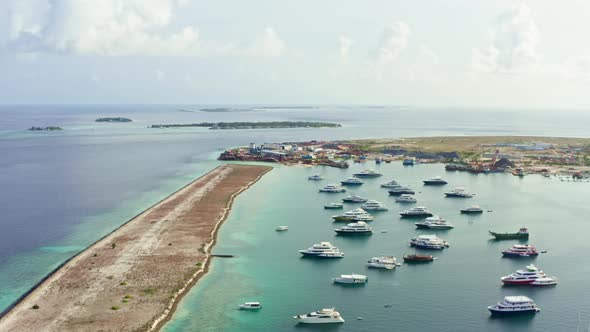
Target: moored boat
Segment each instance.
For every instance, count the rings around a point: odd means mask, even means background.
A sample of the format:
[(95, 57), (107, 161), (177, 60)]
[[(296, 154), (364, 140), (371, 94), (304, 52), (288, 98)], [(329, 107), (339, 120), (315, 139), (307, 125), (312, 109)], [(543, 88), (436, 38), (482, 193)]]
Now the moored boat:
[(368, 199), (355, 195), (351, 195), (342, 199), (343, 202), (348, 203), (364, 203), (368, 201)]
[(431, 255), (409, 254), (411, 255), (405, 255), (403, 258), (405, 263), (423, 263), (430, 262), (434, 261), (434, 257)]
[(366, 169), (358, 173), (355, 173), (352, 175), (358, 178), (373, 178), (382, 176), (382, 174), (377, 172), (374, 170), (370, 169)]
[(394, 196), (400, 196), (404, 194), (408, 194), (411, 195), (415, 194), (415, 191), (412, 189), (406, 186), (399, 186), (399, 187), (388, 190), (389, 195)]
[(319, 189), (319, 192), (328, 193), (341, 193), (346, 192), (346, 189), (336, 185), (328, 185), (324, 187)]
[(329, 204), (324, 205), (324, 209), (341, 209), (343, 208), (343, 204), (341, 203), (327, 203)]
[(342, 227), (334, 230), (336, 233), (346, 235), (371, 235), (373, 232), (371, 227), (367, 224), (364, 222), (360, 221), (358, 222), (350, 223), (345, 226)]
[(528, 285), (540, 278), (545, 278), (547, 277), (545, 273), (537, 268), (535, 265), (531, 264), (524, 269), (519, 270), (507, 276), (500, 278), (502, 282), (506, 285)]
[(539, 254), (537, 250), (534, 246), (530, 245), (518, 245), (518, 244), (513, 246), (513, 247), (506, 250), (502, 251), (503, 256), (508, 257), (529, 257), (538, 256)]
[(365, 284), (368, 280), (367, 276), (358, 274), (352, 274), (348, 275), (341, 275), (340, 277), (336, 278), (332, 278), (333, 283), (346, 284)]
[(318, 174), (314, 174), (314, 175), (308, 177), (308, 180), (316, 181), (323, 180), (323, 177), (322, 176)]
[(299, 323), (306, 324), (338, 324), (346, 322), (341, 316), (338, 311), (333, 308), (325, 308), (320, 310), (304, 314), (293, 316)]
[(415, 217), (428, 217), (433, 215), (433, 213), (429, 211), (426, 207), (414, 207), (410, 209), (399, 213), (403, 219), (405, 216), (406, 218)]
[(286, 231), (288, 230), (288, 226), (279, 226), (274, 230), (279, 231)]
[(439, 185), (446, 185), (448, 182), (440, 177), (441, 176), (437, 176), (426, 180), (423, 180), (424, 185), (430, 185), (434, 186)]
[(544, 278), (539, 278), (529, 284), (531, 285), (529, 286), (538, 287), (554, 286), (558, 284), (557, 278), (553, 277), (542, 277)]
[(415, 159), (413, 158), (405, 158), (403, 161), (403, 166), (413, 166), (415, 163)]
[(444, 193), (446, 197), (455, 198), (470, 198), (474, 196), (474, 194), (467, 192), (464, 188), (460, 187), (458, 187), (448, 192), (446, 192)]
[(489, 230), (489, 234), (493, 236), (496, 240), (519, 239), (528, 239), (529, 237), (529, 233), (527, 228), (523, 227), (521, 228), (520, 228), (518, 232), (514, 233), (498, 233), (490, 231)]
[(399, 203), (416, 203), (417, 201), (417, 200), (413, 195), (409, 194), (403, 194), (398, 197), (396, 197), (395, 201)]
[(360, 207), (364, 209), (364, 210), (371, 211), (387, 211), (388, 209), (384, 204), (378, 201), (374, 200), (369, 200)]
[(463, 214), (479, 214), (483, 213), (483, 209), (476, 205), (466, 208), (460, 209), (460, 212)]
[(358, 178), (354, 177), (352, 177), (345, 180), (341, 181), (341, 185), (348, 186), (358, 186), (363, 184), (364, 182)]
[(489, 306), (488, 309), (492, 315), (507, 315), (526, 314), (530, 314), (535, 313), (541, 311), (536, 305), (533, 300), (525, 296), (506, 296), (502, 301), (492, 306)]
[(244, 310), (258, 310), (262, 308), (262, 306), (260, 302), (245, 302), (245, 303), (238, 305), (239, 309)]
[(410, 241), (410, 245), (417, 248), (422, 249), (442, 250), (449, 247), (448, 242), (443, 240), (432, 234), (433, 235), (420, 235), (411, 239)]
[(400, 187), (399, 183), (395, 180), (392, 180), (386, 183), (382, 183), (380, 186), (380, 187), (385, 188), (395, 188)]
[(441, 229), (445, 230), (454, 228), (454, 226), (448, 223), (447, 222), (446, 220), (441, 218), (437, 216), (431, 216), (420, 222), (415, 223), (415, 224), (417, 228), (430, 229)]
[(308, 248), (303, 250), (298, 250), (303, 256), (307, 256), (323, 258), (341, 258), (345, 255), (340, 250), (329, 242), (325, 241), (318, 244), (315, 244)]
[(374, 217), (361, 208), (357, 208), (352, 210), (351, 210), (339, 215), (332, 216), (335, 222), (336, 221), (361, 221), (365, 222), (374, 220)]
[(391, 270), (395, 269), (395, 267), (400, 265), (394, 256), (390, 256), (384, 255), (385, 256), (381, 256), (373, 257), (367, 261), (367, 267), (372, 268), (386, 269)]

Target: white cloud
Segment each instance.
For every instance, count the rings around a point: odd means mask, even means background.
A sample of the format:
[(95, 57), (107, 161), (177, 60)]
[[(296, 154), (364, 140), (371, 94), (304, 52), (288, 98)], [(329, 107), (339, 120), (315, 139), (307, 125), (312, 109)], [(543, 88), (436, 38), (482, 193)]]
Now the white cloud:
[(401, 53), (407, 46), (411, 31), (410, 27), (404, 21), (399, 21), (385, 28), (381, 36), (376, 52), (376, 62), (381, 64), (388, 63), (395, 61)]
[(425, 45), (421, 45), (419, 48), (418, 53), (418, 62), (430, 65), (438, 65), (440, 62), (439, 56), (432, 49)]
[(155, 77), (158, 81), (162, 81), (166, 76), (166, 74), (163, 70), (159, 69), (154, 70), (154, 72)]
[(473, 49), (473, 67), (476, 71), (491, 72), (503, 72), (511, 73), (525, 71), (529, 70), (539, 63), (540, 55), (537, 49), (539, 42), (539, 32), (536, 24), (529, 7), (524, 3), (520, 3), (514, 7), (509, 11), (498, 16), (490, 28), (490, 43), (485, 49)]
[(255, 40), (253, 44), (250, 48), (248, 54), (253, 56), (272, 57), (278, 57), (282, 55), (285, 50), (285, 44), (284, 42), (277, 33), (272, 27), (267, 27)]
[(339, 48), (339, 52), (340, 62), (341, 64), (345, 64), (349, 63), (350, 59), (350, 49), (351, 47), (354, 43), (354, 41), (348, 37), (344, 35), (341, 35), (338, 40)]

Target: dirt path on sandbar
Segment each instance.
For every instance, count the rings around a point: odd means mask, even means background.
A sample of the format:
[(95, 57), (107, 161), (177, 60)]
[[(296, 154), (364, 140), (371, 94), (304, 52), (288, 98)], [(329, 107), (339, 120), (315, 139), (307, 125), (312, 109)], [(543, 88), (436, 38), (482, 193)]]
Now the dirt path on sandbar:
[(235, 165), (223, 165), (213, 170), (142, 213), (76, 256), (56, 271), (22, 300), (0, 320), (0, 331), (144, 331), (157, 330), (170, 316), (179, 300), (206, 271), (210, 260), (209, 249), (214, 242), (219, 226), (225, 219), (235, 196), (253, 184), (272, 168), (263, 166)]

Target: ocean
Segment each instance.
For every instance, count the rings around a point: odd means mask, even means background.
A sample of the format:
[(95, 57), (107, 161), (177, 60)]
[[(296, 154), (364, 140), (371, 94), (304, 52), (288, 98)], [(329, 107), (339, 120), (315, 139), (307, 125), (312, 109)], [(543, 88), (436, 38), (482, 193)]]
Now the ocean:
[[(379, 217), (374, 226), (388, 223), (388, 235), (376, 234), (366, 241), (333, 238), (332, 226), (312, 185), (303, 180), (308, 172), (322, 171), (335, 182), (351, 171), (279, 167), (238, 199), (228, 221), (223, 225), (216, 251), (245, 252), (233, 260), (214, 260), (210, 273), (187, 295), (166, 331), (203, 330), (245, 331), (254, 329), (287, 330), (294, 328), (290, 316), (332, 305), (341, 310), (348, 322), (338, 329), (353, 331), (398, 326), (410, 331), (436, 326), (441, 330), (457, 330), (458, 321), (471, 329), (497, 330), (513, 327), (540, 330), (572, 330), (589, 324), (583, 286), (584, 266), (573, 259), (587, 245), (571, 237), (572, 231), (583, 232), (587, 209), (581, 200), (588, 193), (587, 184), (575, 184), (530, 177), (521, 180), (501, 174), (484, 177), (456, 174), (454, 181), (469, 188), (472, 180), (480, 204), (493, 207), (494, 212), (470, 223), (456, 214), (454, 203), (429, 197), (428, 206), (439, 211), (458, 227), (444, 235), (453, 245), (435, 264), (413, 268), (403, 267), (391, 274), (369, 275), (370, 283), (361, 289), (336, 289), (328, 281), (340, 273), (364, 272), (363, 261), (375, 254), (391, 253), (401, 257), (408, 239), (417, 232), (397, 219), (395, 205), (374, 186), (366, 184), (358, 191), (387, 202), (393, 210)], [(226, 147), (276, 141), (454, 135), (527, 135), (588, 137), (589, 116), (583, 112), (566, 112), (412, 108), (402, 107), (353, 107), (279, 108), (221, 113), (193, 112), (208, 105), (31, 105), (27, 106), (0, 106), (0, 186), (0, 207), (2, 211), (0, 239), (0, 307), (5, 308), (60, 263), (155, 202), (219, 164), (214, 158)], [(530, 294), (544, 310), (532, 320), (509, 322), (488, 319), (485, 307), (498, 301), (507, 290), (499, 286), (499, 277), (526, 264), (498, 259), (501, 246), (487, 242), (487, 228), (510, 231), (524, 223), (531, 229), (536, 244), (550, 249), (547, 255), (538, 258), (540, 267), (559, 277), (562, 283), (555, 288)], [(202, 128), (149, 129), (150, 124), (222, 121), (329, 121), (342, 123), (342, 129), (282, 129), (227, 131), (214, 131)], [(323, 239), (338, 243), (348, 255), (340, 262), (316, 262), (299, 259), (297, 251)], [(380, 167), (388, 176), (416, 186), (420, 178), (444, 173), (441, 165), (423, 165), (407, 170), (394, 163)], [(261, 300), (266, 308), (253, 315), (234, 311), (236, 305), (253, 297)], [(93, 119), (106, 116), (131, 117), (133, 123), (95, 123)], [(29, 132), (26, 127), (55, 125), (65, 128), (58, 132)], [(278, 238), (274, 230), (275, 224), (289, 224), (292, 229)], [(260, 105), (226, 105), (240, 110)], [(394, 305), (384, 312), (384, 303)]]

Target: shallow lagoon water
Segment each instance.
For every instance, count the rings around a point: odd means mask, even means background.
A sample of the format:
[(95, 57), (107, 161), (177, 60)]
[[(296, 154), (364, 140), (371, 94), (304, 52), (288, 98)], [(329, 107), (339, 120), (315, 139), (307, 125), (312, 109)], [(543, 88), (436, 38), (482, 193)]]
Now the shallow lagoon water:
[[(405, 167), (398, 163), (375, 165), (368, 161), (365, 165), (356, 164), (346, 170), (327, 168), (278, 167), (238, 198), (228, 219), (221, 229), (214, 252), (239, 255), (232, 259), (214, 259), (209, 273), (184, 298), (173, 318), (165, 327), (164, 331), (353, 331), (397, 330), (402, 331), (421, 331), (434, 329), (438, 331), (566, 331), (587, 330), (590, 323), (590, 304), (582, 294), (589, 294), (590, 287), (585, 278), (590, 269), (579, 254), (590, 250), (590, 243), (576, 238), (575, 234), (586, 234), (590, 228), (585, 219), (590, 209), (584, 202), (590, 193), (590, 187), (583, 183), (568, 183), (536, 176), (520, 178), (505, 174), (474, 175), (447, 171), (439, 164)], [(332, 223), (330, 216), (342, 211), (322, 209), (325, 203), (337, 201), (348, 194), (319, 194), (316, 189), (328, 183), (335, 183), (366, 167), (374, 167), (385, 175), (381, 178), (365, 180), (364, 184), (351, 192), (384, 202), (391, 210), (375, 213), (374, 234), (368, 237), (339, 236), (332, 230), (343, 223)], [(447, 231), (416, 230), (412, 220), (399, 218), (398, 212), (411, 206), (396, 203), (379, 184), (394, 179), (416, 189), (417, 205), (424, 205), (454, 225), (454, 229)], [(401, 259), (403, 255), (416, 251), (408, 246), (408, 240), (416, 235), (433, 233), (450, 242), (450, 249), (432, 252), (438, 259), (431, 264), (411, 265), (405, 264), (393, 271), (366, 269), (365, 261), (375, 255), (392, 254)], [(526, 225), (531, 231), (530, 243), (547, 252), (534, 259), (509, 259), (501, 257), (500, 252), (518, 241), (491, 241), (488, 230), (513, 232)], [(491, 318), (486, 308), (506, 295), (524, 294), (534, 299), (542, 310), (536, 317)], [(552, 288), (503, 287), (499, 278), (534, 262), (547, 273), (559, 277), (560, 284)], [(334, 306), (347, 319), (344, 325), (325, 327), (296, 325), (292, 315)], [(297, 251), (320, 241), (331, 241), (345, 253), (344, 259), (324, 260), (301, 258)], [(348, 273), (366, 274), (370, 280), (365, 286), (345, 287), (332, 284), (331, 278)], [(470, 199), (445, 198), (443, 192), (456, 186), (463, 186), (477, 195)], [(442, 174), (450, 184), (441, 187), (423, 186), (421, 180)], [(258, 312), (238, 311), (237, 305), (247, 301), (262, 301), (263, 309)], [(487, 211), (478, 216), (461, 215), (458, 209), (478, 203)], [(307, 181), (307, 175), (321, 173), (327, 179), (320, 182)], [(288, 232), (275, 232), (277, 225), (289, 225)], [(346, 204), (344, 211), (353, 208), (355, 204)]]

